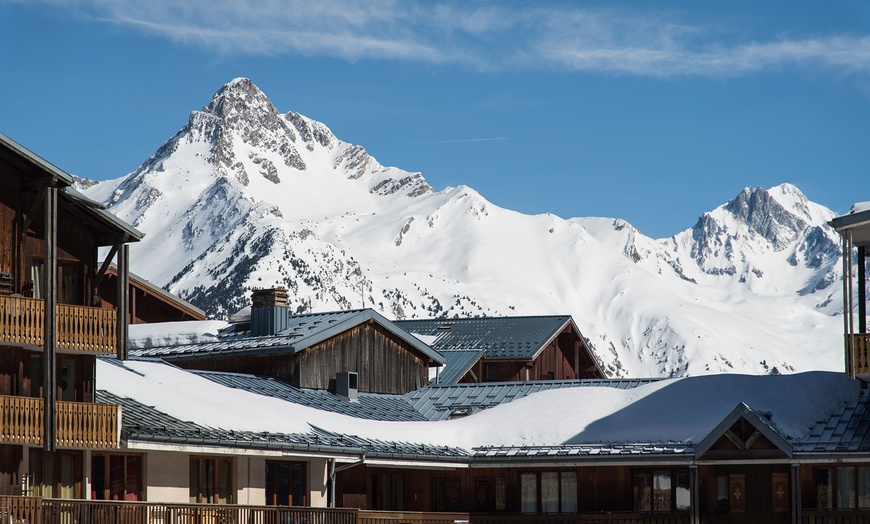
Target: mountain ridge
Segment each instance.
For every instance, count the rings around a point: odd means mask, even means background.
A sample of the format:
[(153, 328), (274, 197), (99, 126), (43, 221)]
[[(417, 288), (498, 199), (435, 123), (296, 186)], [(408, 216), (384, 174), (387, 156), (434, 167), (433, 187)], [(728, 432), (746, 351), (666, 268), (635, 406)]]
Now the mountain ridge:
[[(525, 215), (493, 205), (470, 187), (461, 186), (435, 191), (420, 174), (382, 166), (361, 147), (340, 141), (326, 125), (294, 112), (280, 113), (251, 81), (240, 77), (222, 87), (203, 110), (192, 112), (186, 124), (138, 168), (125, 177), (96, 184), (82, 190), (146, 233), (145, 240), (132, 247), (131, 269), (206, 310), (212, 316), (225, 316), (246, 305), (251, 288), (279, 285), (290, 289), (292, 309), (299, 312), (369, 306), (393, 318), (514, 314), (572, 314), (609, 374), (615, 376), (686, 375), (725, 371), (756, 373), (842, 368), (841, 327), (842, 290), (838, 287), (840, 250), (836, 235), (826, 223), (834, 213), (810, 201), (793, 185), (745, 189), (734, 198), (700, 217), (695, 225), (666, 239), (649, 239), (624, 220), (608, 218), (560, 218), (550, 214)], [(790, 348), (807, 346), (799, 355)]]

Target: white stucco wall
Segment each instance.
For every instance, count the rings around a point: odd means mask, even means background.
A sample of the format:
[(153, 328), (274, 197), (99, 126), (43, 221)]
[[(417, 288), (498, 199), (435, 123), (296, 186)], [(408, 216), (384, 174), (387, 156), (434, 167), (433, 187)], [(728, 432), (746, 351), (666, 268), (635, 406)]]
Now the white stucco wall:
[(327, 507), (329, 502), (328, 497), (328, 460), (324, 459), (310, 459), (307, 465), (308, 473), (309, 505), (313, 507)]
[(150, 502), (189, 503), (189, 454), (176, 452), (148, 451), (146, 461), (145, 459), (146, 469), (145, 475), (146, 487), (145, 499)]
[(238, 504), (253, 505), (266, 505), (266, 495), (265, 484), (266, 476), (265, 457), (259, 456), (253, 456), (251, 457), (237, 457), (234, 462), (234, 469), (235, 473), (234, 484), (236, 491), (236, 499)]

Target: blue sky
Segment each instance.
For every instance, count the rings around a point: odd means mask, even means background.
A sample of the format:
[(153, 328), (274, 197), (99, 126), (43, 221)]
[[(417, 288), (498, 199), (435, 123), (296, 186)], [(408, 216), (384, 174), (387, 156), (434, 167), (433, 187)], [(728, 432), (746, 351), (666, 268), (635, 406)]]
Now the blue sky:
[(326, 123), (341, 140), (362, 145), (383, 164), (421, 172), (435, 189), (461, 184), (470, 185), (495, 204), (527, 213), (551, 212), (561, 216), (607, 216), (624, 218), (651, 237), (665, 237), (692, 226), (699, 215), (727, 201), (747, 186), (769, 187), (786, 181), (797, 185), (810, 199), (844, 213), (854, 201), (870, 201), (870, 3), (855, 1), (604, 2), (467, 2), (238, 0), (0, 0), (0, 131), (70, 173), (97, 179), (115, 178), (131, 172), (184, 124), (190, 111), (204, 107), (220, 86), (238, 76), (250, 77), (282, 112), (295, 111)]

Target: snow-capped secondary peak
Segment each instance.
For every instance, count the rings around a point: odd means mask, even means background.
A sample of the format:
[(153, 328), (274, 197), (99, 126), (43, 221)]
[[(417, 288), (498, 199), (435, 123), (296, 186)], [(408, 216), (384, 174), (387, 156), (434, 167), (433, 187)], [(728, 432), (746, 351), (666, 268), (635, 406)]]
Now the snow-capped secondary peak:
[(278, 286), (289, 289), (291, 310), (299, 312), (371, 307), (392, 318), (571, 313), (610, 376), (690, 375), (726, 371), (770, 373), (815, 369), (842, 370), (841, 323), (840, 249), (836, 234), (827, 224), (834, 213), (808, 200), (793, 184), (747, 189), (699, 218), (694, 226), (667, 239), (650, 239), (622, 219), (562, 218), (549, 214), (529, 216), (498, 207), (465, 185), (435, 192), (418, 173), (380, 165), (362, 146), (342, 142), (322, 123), (295, 112), (280, 113), (250, 79), (238, 78), (223, 86), (203, 110), (192, 112), (187, 123), (132, 174), (85, 189), (87, 193), (148, 235), (131, 248), (131, 270), (205, 309), (211, 317), (223, 318), (247, 305), (251, 289)]

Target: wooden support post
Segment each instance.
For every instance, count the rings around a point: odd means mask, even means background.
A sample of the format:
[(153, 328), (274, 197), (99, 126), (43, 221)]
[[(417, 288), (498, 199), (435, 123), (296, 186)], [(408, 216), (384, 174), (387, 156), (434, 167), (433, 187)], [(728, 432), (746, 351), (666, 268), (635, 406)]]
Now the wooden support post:
[(691, 524), (700, 524), (700, 502), (699, 479), (699, 469), (696, 464), (692, 464), (689, 469), (690, 473), (690, 506), (691, 516), (690, 520)]
[(792, 517), (791, 522), (794, 524), (800, 524), (802, 521), (801, 503), (802, 504), (800, 471), (800, 464), (796, 463), (791, 465), (791, 509)]
[(44, 330), (43, 386), (44, 406), (44, 436), (43, 449), (48, 453), (56, 450), (56, 398), (57, 394), (56, 385), (56, 347), (57, 281), (58, 272), (57, 259), (57, 213), (58, 189), (50, 186), (45, 193), (45, 256), (43, 282), (43, 294), (45, 303)]
[(863, 333), (867, 333), (866, 298), (866, 251), (865, 246), (859, 246), (857, 249), (858, 297), (858, 332)]
[(119, 243), (117, 247), (118, 257), (117, 272), (118, 270), (117, 287), (117, 358), (125, 361), (128, 357), (128, 349), (127, 345), (128, 339), (129, 313), (129, 246), (125, 244)]

